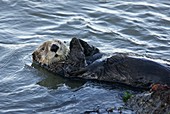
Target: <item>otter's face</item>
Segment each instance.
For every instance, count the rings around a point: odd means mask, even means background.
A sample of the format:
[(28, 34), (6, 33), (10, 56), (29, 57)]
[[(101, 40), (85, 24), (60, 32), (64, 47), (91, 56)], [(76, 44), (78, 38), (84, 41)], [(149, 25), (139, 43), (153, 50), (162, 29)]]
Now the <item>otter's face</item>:
[(50, 41), (47, 41), (45, 42), (41, 45), (34, 51), (32, 55), (33, 61), (35, 61), (41, 64), (42, 65), (47, 65), (47, 66), (55, 62), (57, 62), (65, 60), (69, 52), (69, 50), (66, 46), (65, 44), (58, 40), (54, 40)]

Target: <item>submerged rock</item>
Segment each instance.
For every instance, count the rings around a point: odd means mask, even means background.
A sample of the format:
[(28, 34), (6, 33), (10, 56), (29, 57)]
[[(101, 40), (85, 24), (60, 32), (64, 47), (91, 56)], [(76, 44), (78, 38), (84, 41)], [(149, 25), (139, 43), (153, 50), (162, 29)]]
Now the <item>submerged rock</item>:
[(135, 95), (131, 98), (129, 99), (127, 103), (127, 107), (133, 109), (135, 113), (140, 114), (170, 114), (170, 88), (165, 88), (167, 89), (153, 91), (149, 91), (139, 94)]

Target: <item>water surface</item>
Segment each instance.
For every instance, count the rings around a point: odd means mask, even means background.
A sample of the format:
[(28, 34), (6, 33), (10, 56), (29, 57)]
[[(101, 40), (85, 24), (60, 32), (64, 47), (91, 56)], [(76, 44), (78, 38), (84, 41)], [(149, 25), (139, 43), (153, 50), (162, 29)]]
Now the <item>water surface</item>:
[[(122, 96), (125, 91), (131, 91), (131, 90), (114, 85), (111, 86), (99, 83), (76, 80), (68, 80), (55, 75), (40, 68), (38, 69), (31, 67), (31, 54), (36, 47), (43, 42), (50, 39), (57, 39), (69, 42), (72, 37), (77, 37), (82, 39), (99, 48), (102, 52), (109, 53), (113, 53), (118, 52), (123, 53), (127, 53), (149, 58), (160, 62), (169, 63), (170, 51), (170, 4), (169, 0), (146, 0), (142, 1), (136, 0), (120, 0), (118, 1), (112, 0), (36, 0), (0, 0), (0, 103), (0, 113), (38, 113), (71, 114), (69, 113), (79, 114), (89, 110), (93, 110), (98, 107), (102, 113), (106, 113), (105, 109), (114, 107), (118, 108), (123, 106)], [(128, 109), (123, 111), (123, 113), (134, 113)], [(113, 113), (119, 113), (116, 109)]]

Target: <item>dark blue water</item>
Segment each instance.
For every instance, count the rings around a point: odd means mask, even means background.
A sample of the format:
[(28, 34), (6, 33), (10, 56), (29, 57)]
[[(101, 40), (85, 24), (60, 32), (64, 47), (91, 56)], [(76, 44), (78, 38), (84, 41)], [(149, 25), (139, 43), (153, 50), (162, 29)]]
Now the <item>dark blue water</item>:
[[(118, 108), (124, 105), (122, 98), (123, 93), (130, 89), (119, 87), (113, 84), (112, 86), (97, 83), (74, 80), (68, 80), (50, 73), (40, 68), (36, 69), (31, 66), (32, 61), (31, 54), (36, 47), (43, 42), (50, 39), (58, 39), (64, 41), (70, 41), (72, 37), (77, 37), (85, 40), (97, 47), (102, 51), (106, 53), (113, 53), (117, 52), (124, 53), (128, 53), (133, 55), (137, 55), (165, 63), (169, 63), (170, 59), (170, 4), (169, 0), (146, 0), (142, 1), (136, 0), (121, 0), (117, 1), (113, 0), (0, 0), (0, 113), (19, 114), (19, 113), (62, 114), (79, 114), (89, 110), (94, 110), (98, 107), (101, 112), (107, 114), (105, 110), (113, 107)], [(124, 114), (133, 112), (129, 109), (122, 110)], [(120, 113), (115, 109), (113, 113)]]

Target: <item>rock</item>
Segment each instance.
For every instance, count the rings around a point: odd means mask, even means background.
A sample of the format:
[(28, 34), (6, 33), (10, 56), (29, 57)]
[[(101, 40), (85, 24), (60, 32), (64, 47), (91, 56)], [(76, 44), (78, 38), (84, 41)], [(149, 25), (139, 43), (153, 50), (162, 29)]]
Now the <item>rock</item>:
[(149, 92), (149, 91), (139, 94), (135, 95), (131, 98), (129, 99), (127, 103), (127, 107), (133, 109), (135, 113), (140, 114), (169, 114), (170, 112), (170, 89), (165, 89), (167, 90), (161, 90), (153, 91)]

